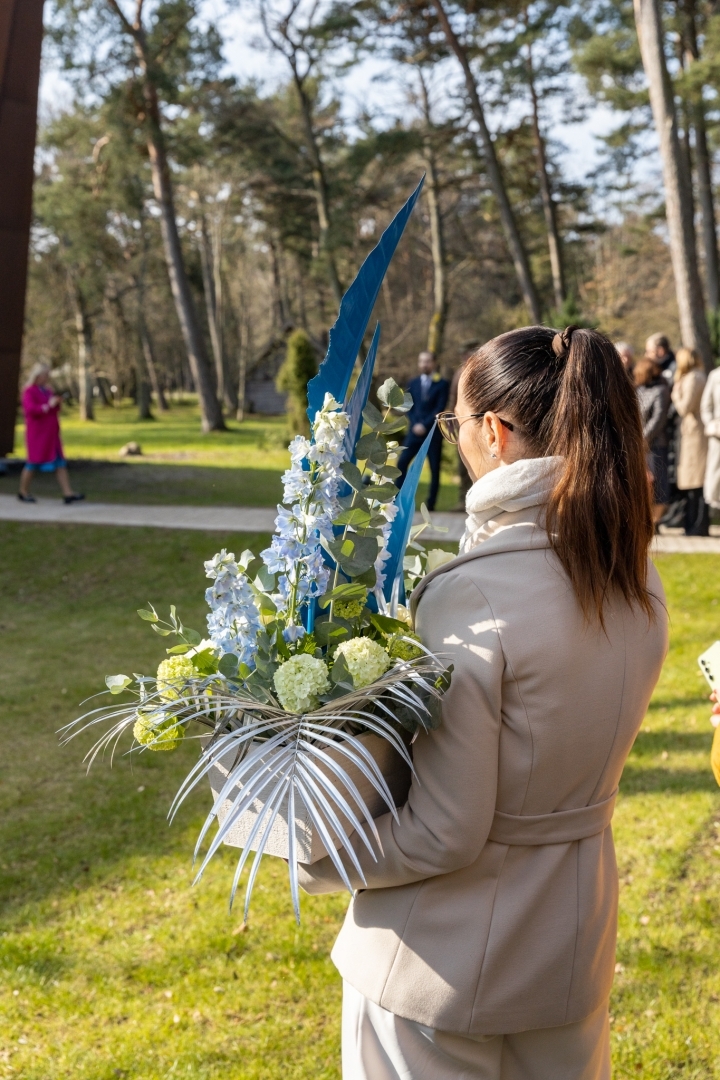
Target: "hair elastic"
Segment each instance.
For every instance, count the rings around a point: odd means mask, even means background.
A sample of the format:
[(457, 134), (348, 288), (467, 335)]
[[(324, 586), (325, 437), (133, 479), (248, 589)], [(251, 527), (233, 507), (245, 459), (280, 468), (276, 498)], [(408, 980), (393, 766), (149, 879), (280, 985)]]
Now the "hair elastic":
[(556, 333), (552, 341), (552, 349), (558, 359), (566, 359), (571, 343), (573, 333), (580, 328), (576, 325), (570, 325), (564, 331)]

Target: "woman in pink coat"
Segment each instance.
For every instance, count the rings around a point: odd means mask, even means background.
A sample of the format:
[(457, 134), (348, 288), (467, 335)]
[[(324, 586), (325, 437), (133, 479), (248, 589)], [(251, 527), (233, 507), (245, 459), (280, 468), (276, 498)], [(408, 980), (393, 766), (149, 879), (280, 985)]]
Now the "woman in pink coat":
[(50, 383), (50, 371), (46, 364), (35, 364), (31, 370), (22, 398), (25, 423), (27, 458), (21, 474), (18, 499), (23, 502), (35, 503), (35, 498), (28, 492), (34, 472), (55, 472), (66, 504), (84, 499), (84, 495), (72, 492), (60, 436), (59, 413), (62, 401), (54, 392)]

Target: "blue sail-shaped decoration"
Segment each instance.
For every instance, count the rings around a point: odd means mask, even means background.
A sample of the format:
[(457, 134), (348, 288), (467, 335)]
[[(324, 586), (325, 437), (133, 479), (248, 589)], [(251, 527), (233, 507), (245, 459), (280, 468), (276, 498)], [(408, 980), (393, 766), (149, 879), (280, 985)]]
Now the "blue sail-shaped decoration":
[(379, 322), (375, 329), (370, 347), (359, 377), (346, 408), (349, 418), (349, 423), (345, 436), (344, 447), (348, 460), (355, 461), (355, 448), (360, 437), (363, 424), (362, 415), (368, 400), (374, 367), (380, 340), (381, 328)]
[(365, 259), (355, 279), (343, 297), (337, 319), (330, 332), (328, 350), (317, 374), (308, 385), (308, 415), (311, 421), (322, 406), (326, 393), (330, 392), (337, 401), (344, 402), (357, 356), (385, 274), (423, 185), (424, 176), (407, 201), (385, 230), (376, 246)]
[(403, 559), (409, 538), (415, 511), (415, 496), (424, 464), (436, 426), (434, 423), (408, 470), (404, 481), (396, 500), (398, 511), (393, 521), (388, 541), (389, 557), (384, 566), (385, 578), (383, 593), (387, 602), (391, 604), (394, 592), (400, 602), (404, 603), (405, 597), (403, 573)]

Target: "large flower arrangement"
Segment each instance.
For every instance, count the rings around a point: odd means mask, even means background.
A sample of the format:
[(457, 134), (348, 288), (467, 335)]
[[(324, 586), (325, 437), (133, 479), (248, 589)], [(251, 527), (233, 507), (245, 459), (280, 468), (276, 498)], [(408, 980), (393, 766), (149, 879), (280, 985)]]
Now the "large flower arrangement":
[[(98, 723), (108, 726), (89, 754), (90, 760), (132, 729), (135, 750), (170, 752), (194, 729), (209, 739), (174, 802), (173, 815), (188, 793), (232, 752), (232, 765), (199, 837), (198, 852), (214, 819), (221, 821), (201, 864), (198, 877), (241, 816), (253, 815), (233, 884), (233, 896), (249, 853), (256, 852), (246, 896), (246, 911), (259, 861), (280, 813), (288, 823), (288, 860), (294, 905), (299, 910), (294, 820), (299, 801), (350, 889), (339, 848), (356, 862), (350, 836), (354, 829), (372, 851), (373, 818), (346, 765), (354, 766), (381, 796), (388, 811), (397, 813), (380, 766), (360, 740), (364, 732), (383, 737), (411, 769), (410, 742), (417, 732), (439, 724), (441, 696), (449, 684), (450, 669), (425, 649), (410, 627), (407, 609), (386, 601), (384, 592), (389, 530), (397, 511), (396, 466), (391, 463), (398, 446), (394, 438), (412, 401), (389, 379), (377, 392), (383, 411), (368, 403), (363, 413), (366, 429), (349, 460), (348, 414), (329, 393), (312, 423), (312, 441), (298, 435), (289, 446), (291, 465), (283, 477), (284, 495), (270, 546), (257, 555), (247, 549), (238, 558), (223, 549), (207, 562), (207, 638), (184, 626), (173, 607), (167, 622), (151, 606), (138, 612), (163, 637), (175, 635), (180, 643), (169, 648), (154, 677), (117, 675), (106, 678), (109, 693), (130, 695), (130, 702), (96, 710), (72, 724), (69, 736)], [(406, 558), (408, 588), (425, 563), (447, 555), (426, 552), (418, 540), (420, 525), (410, 541), (418, 554)], [(340, 749), (346, 764), (339, 763), (333, 749)]]
[[(245, 912), (264, 851), (287, 857), (294, 910), (299, 919), (298, 863), (328, 854), (349, 889), (343, 856), (363, 875), (353, 846), (352, 833), (374, 854), (379, 840), (373, 817), (386, 810), (396, 816), (397, 764), (412, 770), (411, 743), (418, 732), (440, 724), (442, 696), (449, 684), (451, 669), (425, 648), (413, 632), (403, 600), (425, 571), (448, 556), (445, 552), (426, 552), (417, 537), (429, 523), (412, 527), (415, 493), (431, 432), (398, 491), (395, 457), (412, 400), (390, 378), (378, 389), (376, 406), (367, 401), (380, 332), (378, 325), (355, 388), (350, 392), (351, 375), (383, 277), (422, 186), (421, 182), (380, 238), (343, 299), (321, 370), (308, 386), (311, 440), (298, 435), (289, 445), (290, 466), (283, 476), (284, 494), (270, 546), (258, 554), (247, 549), (238, 557), (223, 549), (207, 562), (207, 638), (184, 626), (173, 606), (165, 622), (151, 606), (138, 612), (161, 637), (177, 637), (154, 676), (108, 676), (107, 692), (120, 698), (116, 706), (96, 708), (65, 729), (67, 739), (99, 723), (105, 730), (88, 755), (89, 763), (132, 731), (134, 752), (173, 752), (193, 730), (202, 740), (202, 751), (173, 802), (171, 817), (197, 784), (210, 780), (216, 798), (196, 842), (197, 858), (213, 823), (219, 824), (201, 862), (198, 877), (223, 842), (242, 847), (232, 884), (231, 904), (245, 865), (254, 851), (246, 889)], [(313, 832), (310, 847), (302, 838), (303, 821)]]

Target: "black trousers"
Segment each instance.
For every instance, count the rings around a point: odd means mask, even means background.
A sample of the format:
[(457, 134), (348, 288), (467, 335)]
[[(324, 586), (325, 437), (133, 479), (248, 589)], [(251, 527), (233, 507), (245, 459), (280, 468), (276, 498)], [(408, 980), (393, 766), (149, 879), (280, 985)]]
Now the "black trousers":
[(703, 488), (695, 488), (682, 492), (685, 496), (685, 509), (684, 522), (685, 534), (689, 536), (709, 536), (709, 508), (703, 497)]
[[(431, 482), (426, 505), (431, 512), (435, 507), (440, 484), (440, 474), (442, 447), (442, 434), (437, 428), (433, 435), (429, 448), (427, 458), (431, 472)], [(397, 482), (401, 488), (411, 463), (421, 448), (426, 436), (417, 436), (410, 432), (407, 437), (398, 462), (398, 467), (402, 473)]]

